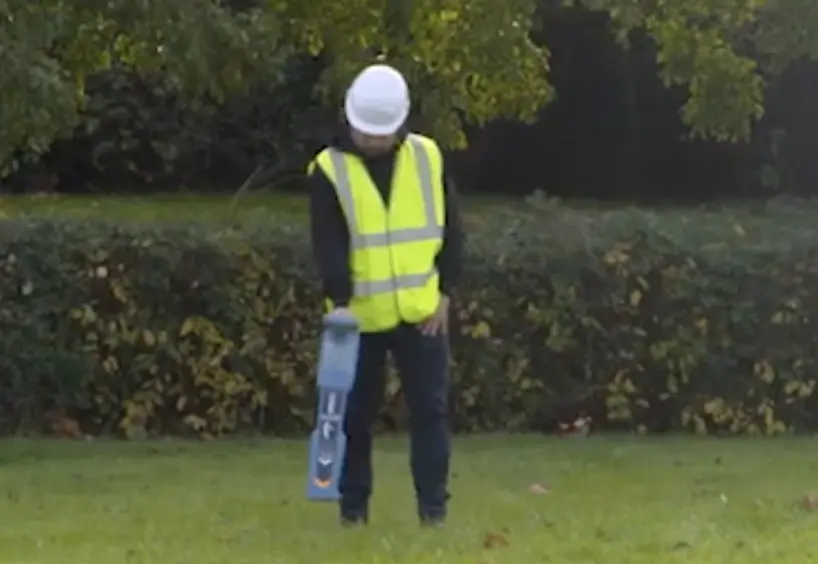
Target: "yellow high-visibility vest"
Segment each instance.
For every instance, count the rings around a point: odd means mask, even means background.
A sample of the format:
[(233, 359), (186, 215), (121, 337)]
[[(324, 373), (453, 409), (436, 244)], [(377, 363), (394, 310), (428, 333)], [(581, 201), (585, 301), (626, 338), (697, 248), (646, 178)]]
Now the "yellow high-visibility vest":
[(440, 302), (439, 281), (435, 260), (442, 245), (445, 210), (442, 177), (442, 155), (438, 146), (432, 139), (416, 134), (409, 134), (397, 153), (388, 210), (360, 157), (330, 148), (324, 149), (309, 166), (319, 166), (334, 186), (350, 231), (350, 265), (354, 289), (349, 309), (357, 317), (361, 332), (376, 332), (390, 330), (402, 322), (417, 323), (431, 316), (436, 310)]

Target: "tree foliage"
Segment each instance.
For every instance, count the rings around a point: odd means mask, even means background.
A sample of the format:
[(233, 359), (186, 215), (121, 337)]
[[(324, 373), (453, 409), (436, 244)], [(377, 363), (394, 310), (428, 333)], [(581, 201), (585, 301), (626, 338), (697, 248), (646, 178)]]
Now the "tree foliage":
[[(0, 0), (0, 169), (6, 175), (23, 159), (44, 154), (56, 139), (94, 132), (101, 109), (129, 105), (92, 98), (87, 89), (89, 79), (105, 74), (140, 77), (162, 94), (144, 98), (159, 106), (172, 99), (175, 108), (193, 109), (177, 121), (207, 123), (218, 108), (231, 107), (241, 111), (275, 105), (275, 120), (283, 124), (275, 142), (292, 135), (293, 101), (338, 108), (346, 85), (364, 64), (383, 59), (404, 71), (412, 86), (417, 124), (449, 147), (465, 147), (465, 125), (483, 125), (498, 118), (529, 121), (556, 95), (548, 80), (549, 62), (548, 37), (539, 45), (530, 36), (545, 7), (557, 3), (577, 4), (608, 15), (623, 45), (635, 29), (648, 33), (657, 44), (661, 75), (666, 85), (687, 88), (689, 94), (681, 116), (693, 135), (722, 141), (747, 139), (762, 112), (765, 77), (779, 73), (797, 58), (818, 56), (818, 4), (809, 0), (356, 0), (345, 2), (326, 0), (90, 0), (84, 2)], [(151, 108), (150, 115), (163, 115), (164, 108)], [(296, 69), (311, 67), (306, 79)], [(155, 149), (172, 157), (173, 149)], [(301, 137), (294, 145), (310, 144)]]
[(758, 55), (763, 67), (772, 73), (779, 73), (796, 60), (805, 57), (812, 60), (818, 60), (818, 3), (808, 0), (766, 0), (759, 16), (754, 38)]
[(306, 51), (327, 61), (326, 70), (316, 86), (325, 101), (336, 103), (347, 81), (365, 64), (383, 56), (407, 73), (416, 93), (419, 119), (446, 143), (463, 146), (463, 120), (481, 124), (499, 115), (530, 120), (552, 94), (546, 79), (547, 63), (544, 50), (534, 45), (528, 35), (536, 4), (530, 0), (516, 0), (502, 4), (484, 0), (391, 2), (364, 0), (351, 4), (332, 1), (303, 2), (276, 0), (247, 6), (229, 6), (215, 0), (107, 1), (72, 3), (54, 0), (38, 3), (9, 0), (1, 1), (0, 60), (6, 70), (0, 79), (5, 96), (0, 113), (0, 161), (25, 148), (38, 155), (46, 150), (54, 138), (71, 131), (86, 100), (84, 87), (87, 76), (119, 66), (150, 75), (158, 73), (195, 102), (204, 98), (222, 99), (225, 93), (260, 83), (268, 87), (279, 78), (284, 60), (297, 51)]
[(465, 147), (463, 127), (466, 122), (481, 125), (494, 118), (503, 117), (526, 120), (535, 118), (539, 109), (551, 99), (553, 92), (547, 81), (547, 50), (532, 43), (529, 35), (538, 3), (533, 0), (446, 0), (357, 0), (353, 2), (272, 0), (273, 8), (293, 25), (290, 29), (292, 41), (297, 47), (325, 57), (328, 63), (319, 87), (327, 100), (337, 102), (347, 84), (363, 65), (378, 59), (386, 60), (406, 74), (415, 94), (416, 115), (420, 123), (446, 145)]
[(248, 77), (258, 80), (277, 80), (281, 78), (277, 73), (288, 52), (279, 42), (278, 22), (268, 11), (257, 9), (239, 12), (212, 0), (90, 0), (82, 2), (1, 0), (0, 8), (0, 91), (4, 92), (0, 104), (0, 163), (5, 163), (6, 171), (16, 165), (14, 154), (38, 155), (46, 151), (55, 138), (71, 132), (86, 101), (85, 86), (87, 77), (114, 67), (124, 67), (148, 75), (161, 75), (164, 81), (188, 95), (192, 103), (204, 97), (222, 99), (227, 92), (246, 86)]
[(661, 66), (661, 77), (667, 86), (687, 86), (689, 93), (688, 99), (682, 110), (682, 118), (694, 135), (724, 140), (747, 139), (751, 132), (752, 122), (762, 115), (763, 83), (757, 71), (757, 62), (742, 52), (740, 39), (747, 36), (749, 27), (755, 23), (763, 0), (579, 0), (590, 9), (607, 11), (620, 41), (626, 45), (631, 32), (637, 29), (645, 30), (656, 42), (658, 49), (657, 59)]
[(337, 102), (347, 81), (365, 64), (384, 57), (406, 72), (415, 89), (419, 119), (446, 144), (464, 146), (463, 120), (481, 124), (500, 116), (531, 120), (552, 94), (546, 79), (547, 62), (544, 50), (534, 45), (528, 35), (536, 4), (530, 0), (517, 0), (499, 4), (486, 0), (453, 1), (442, 4), (428, 0), (386, 3), (380, 0), (365, 0), (352, 4), (330, 1), (308, 2), (273, 0), (238, 9), (213, 0), (136, 2), (124, 0), (77, 4), (54, 0), (38, 3), (6, 0), (0, 4), (4, 16), (0, 34), (0, 60), (7, 70), (0, 81), (6, 96), (0, 114), (3, 131), (0, 141), (0, 161), (23, 149), (43, 153), (55, 137), (71, 131), (86, 100), (84, 87), (87, 76), (120, 65), (147, 75), (159, 72), (166, 81), (184, 91), (194, 102), (206, 97), (219, 99), (234, 89), (279, 80), (283, 62), (296, 51), (306, 51), (327, 61), (326, 69), (316, 88), (326, 102)]
[(753, 122), (763, 114), (764, 74), (779, 74), (792, 62), (802, 57), (818, 58), (818, 4), (809, 0), (577, 0), (583, 5), (594, 10), (604, 10), (609, 14), (621, 42), (626, 45), (629, 34), (636, 29), (646, 30), (657, 44), (662, 78), (668, 86), (686, 85), (689, 92), (688, 100), (682, 109), (682, 119), (695, 136), (723, 141), (747, 140), (751, 134)]

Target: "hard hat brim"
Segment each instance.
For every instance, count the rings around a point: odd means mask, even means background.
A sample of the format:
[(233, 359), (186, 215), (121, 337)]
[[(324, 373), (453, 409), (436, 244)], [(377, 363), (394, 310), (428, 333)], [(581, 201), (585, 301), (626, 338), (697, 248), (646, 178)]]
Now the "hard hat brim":
[(401, 115), (392, 122), (387, 124), (372, 124), (360, 119), (355, 113), (351, 103), (351, 98), (347, 95), (345, 102), (345, 116), (350, 126), (364, 134), (376, 136), (386, 136), (394, 134), (403, 126), (409, 114), (408, 106), (401, 114)]

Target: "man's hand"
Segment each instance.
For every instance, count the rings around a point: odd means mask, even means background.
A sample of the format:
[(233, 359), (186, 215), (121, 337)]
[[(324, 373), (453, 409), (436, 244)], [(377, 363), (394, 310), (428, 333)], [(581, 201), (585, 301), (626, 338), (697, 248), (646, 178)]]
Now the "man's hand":
[(436, 336), (442, 334), (444, 335), (448, 333), (449, 305), (450, 301), (448, 296), (442, 295), (437, 309), (433, 315), (419, 324), (419, 328), (422, 334), (426, 336)]

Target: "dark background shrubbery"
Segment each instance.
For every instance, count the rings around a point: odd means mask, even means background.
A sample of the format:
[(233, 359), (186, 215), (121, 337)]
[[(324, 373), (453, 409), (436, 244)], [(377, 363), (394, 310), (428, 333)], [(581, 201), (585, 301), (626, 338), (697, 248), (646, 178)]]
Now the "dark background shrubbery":
[[(453, 418), (460, 431), (549, 430), (583, 415), (593, 417), (595, 429), (771, 434), (816, 429), (816, 335), (810, 323), (817, 315), (818, 259), (815, 231), (795, 228), (818, 215), (810, 206), (756, 212), (723, 210), (710, 212), (576, 211), (546, 202), (533, 211), (497, 208), (495, 216), (472, 227), (466, 282), (456, 301), (453, 330), (454, 369)], [(320, 302), (300, 225), (218, 226), (125, 226), (102, 223), (12, 220), (0, 232), (0, 371), (0, 429), (46, 431), (55, 419), (75, 421), (82, 432), (141, 436), (167, 433), (213, 435), (235, 431), (301, 432), (311, 425)], [(402, 430), (405, 419), (397, 387), (391, 387), (381, 424)]]

